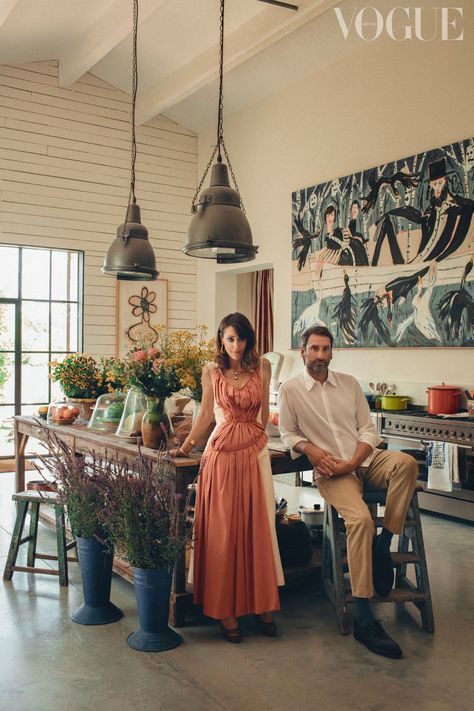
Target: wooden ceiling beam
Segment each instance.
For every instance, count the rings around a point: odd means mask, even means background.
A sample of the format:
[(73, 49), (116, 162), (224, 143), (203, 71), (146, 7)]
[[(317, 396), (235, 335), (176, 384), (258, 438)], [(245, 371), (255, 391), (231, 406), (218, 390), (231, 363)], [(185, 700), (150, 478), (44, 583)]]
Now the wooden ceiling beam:
[[(115, 2), (93, 27), (90, 32), (75, 45), (69, 49), (67, 53), (59, 59), (59, 85), (64, 88), (68, 88), (83, 75), (89, 71), (132, 33), (132, 3), (121, 0), (116, 0)], [(166, 0), (141, 0), (139, 8), (139, 24), (143, 23), (150, 15), (157, 11)]]

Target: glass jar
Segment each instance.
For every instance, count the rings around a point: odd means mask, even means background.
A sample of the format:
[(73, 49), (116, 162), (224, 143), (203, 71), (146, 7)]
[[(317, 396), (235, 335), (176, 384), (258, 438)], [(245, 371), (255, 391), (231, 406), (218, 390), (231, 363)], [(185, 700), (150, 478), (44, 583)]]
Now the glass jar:
[(48, 407), (47, 418), (48, 424), (63, 425), (72, 425), (80, 415), (80, 409), (73, 404), (63, 401), (50, 403)]
[(91, 418), (88, 423), (87, 427), (91, 429), (111, 432), (115, 432), (123, 414), (125, 403), (126, 393), (122, 391), (115, 391), (115, 392), (103, 394), (98, 398)]
[(130, 441), (136, 441), (141, 435), (141, 424), (143, 416), (147, 408), (146, 397), (145, 395), (131, 388), (126, 396), (123, 412), (115, 434)]

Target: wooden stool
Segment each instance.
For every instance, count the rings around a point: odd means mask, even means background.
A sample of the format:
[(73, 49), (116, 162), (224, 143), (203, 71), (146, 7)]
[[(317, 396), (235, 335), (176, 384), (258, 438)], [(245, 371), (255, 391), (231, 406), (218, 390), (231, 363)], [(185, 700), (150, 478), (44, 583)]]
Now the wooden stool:
[[(3, 577), (4, 580), (11, 580), (14, 571), (46, 574), (59, 576), (60, 586), (68, 586), (68, 561), (77, 561), (77, 558), (67, 558), (67, 551), (76, 545), (75, 541), (66, 544), (64, 508), (59, 502), (57, 494), (49, 491), (38, 491), (33, 490), (17, 493), (12, 496), (12, 500), (18, 502), (17, 514)], [(57, 556), (36, 552), (40, 503), (51, 505), (55, 510), (57, 549)], [(20, 546), (28, 542), (27, 566), (17, 566), (16, 562)], [(58, 561), (58, 570), (35, 567), (36, 558)], [(26, 537), (22, 538), (26, 515), (31, 505), (29, 533)]]
[[(424, 487), (418, 482), (408, 509), (403, 531), (399, 536), (398, 551), (391, 554), (396, 570), (395, 586), (389, 595), (383, 598), (374, 595), (373, 601), (381, 602), (413, 602), (420, 611), (423, 629), (429, 632), (434, 632), (435, 627), (430, 589), (417, 493)], [(349, 634), (348, 613), (347, 604), (353, 602), (350, 586), (346, 589), (345, 573), (348, 569), (345, 532), (343, 520), (339, 517), (336, 509), (326, 502), (323, 529), (323, 553), (322, 574), (325, 591), (335, 611), (340, 634)], [(383, 517), (377, 517), (377, 505), (385, 505), (387, 490), (366, 489), (363, 495), (364, 500), (368, 505), (376, 527), (383, 527)], [(416, 586), (409, 580), (406, 575), (408, 563), (415, 565)]]

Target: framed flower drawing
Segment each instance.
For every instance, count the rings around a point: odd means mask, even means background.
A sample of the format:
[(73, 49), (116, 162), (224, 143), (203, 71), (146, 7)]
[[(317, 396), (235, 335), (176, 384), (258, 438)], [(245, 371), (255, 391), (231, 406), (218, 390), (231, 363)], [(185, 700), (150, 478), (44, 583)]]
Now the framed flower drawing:
[(120, 357), (124, 356), (126, 352), (140, 340), (145, 339), (152, 344), (157, 341), (158, 333), (155, 327), (167, 324), (167, 298), (168, 284), (167, 280), (160, 279), (147, 281), (137, 281), (117, 280), (116, 303), (116, 355)]

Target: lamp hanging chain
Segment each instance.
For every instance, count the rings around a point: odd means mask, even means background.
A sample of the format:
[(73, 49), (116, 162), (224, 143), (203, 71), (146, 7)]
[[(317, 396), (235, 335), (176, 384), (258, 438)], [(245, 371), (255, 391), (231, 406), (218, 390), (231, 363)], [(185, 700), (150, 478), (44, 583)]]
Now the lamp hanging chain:
[(132, 60), (132, 93), (131, 116), (131, 166), (130, 187), (128, 204), (122, 230), (121, 239), (124, 243), (127, 243), (129, 234), (126, 227), (128, 221), (129, 211), (129, 205), (136, 204), (135, 187), (135, 175), (136, 149), (135, 118), (135, 110), (138, 81), (137, 56), (137, 42), (138, 20), (138, 0), (133, 0), (133, 29)]
[(137, 150), (136, 145), (135, 113), (138, 82), (137, 46), (138, 20), (138, 0), (133, 0), (133, 24), (132, 77), (132, 96), (131, 119), (132, 126), (131, 135), (132, 139), (131, 150), (131, 178), (129, 202), (134, 204), (136, 203), (135, 188), (135, 166)]
[(218, 105), (217, 128), (217, 161), (222, 163), (221, 149), (221, 145), (223, 142), (223, 65), (224, 43), (224, 10), (225, 0), (220, 0), (220, 35), (219, 58), (219, 86)]
[(222, 147), (235, 188), (239, 194), (241, 209), (245, 213), (245, 209), (226, 147), (223, 136), (223, 67), (224, 45), (224, 22), (225, 0), (220, 0), (220, 32), (219, 55), (219, 87), (218, 104), (217, 127), (217, 141), (207, 165), (192, 200), (191, 212), (196, 213), (196, 202), (202, 187), (217, 152), (217, 162), (222, 163), (221, 147)]

